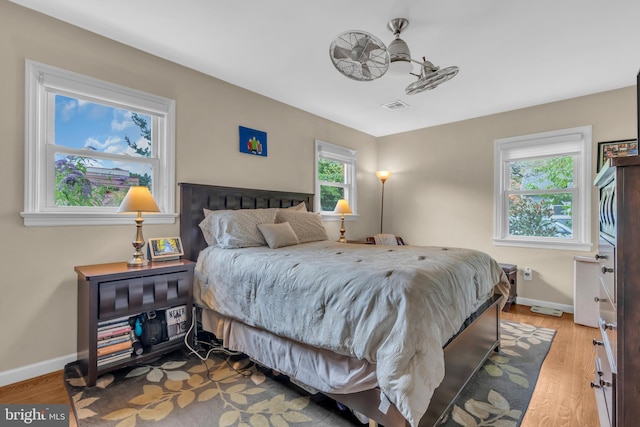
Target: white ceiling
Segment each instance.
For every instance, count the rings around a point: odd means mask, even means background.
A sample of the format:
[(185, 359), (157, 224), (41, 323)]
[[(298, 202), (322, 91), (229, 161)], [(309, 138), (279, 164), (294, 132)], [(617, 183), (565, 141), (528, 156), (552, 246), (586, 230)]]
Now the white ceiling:
[[(10, 0), (16, 3), (309, 112), (376, 136), (392, 134), (633, 85), (640, 66), (640, 0), (444, 0), (439, 2), (420, 0), (238, 0)], [(401, 34), (417, 61), (423, 56), (442, 68), (456, 64), (461, 70), (456, 77), (433, 90), (410, 96), (403, 91), (416, 77), (386, 75), (373, 82), (358, 82), (345, 77), (334, 68), (328, 55), (330, 42), (339, 34), (350, 29), (372, 33), (388, 44), (394, 38), (385, 25), (394, 17), (406, 17), (411, 25)], [(397, 99), (409, 104), (410, 109), (387, 111), (381, 105)]]

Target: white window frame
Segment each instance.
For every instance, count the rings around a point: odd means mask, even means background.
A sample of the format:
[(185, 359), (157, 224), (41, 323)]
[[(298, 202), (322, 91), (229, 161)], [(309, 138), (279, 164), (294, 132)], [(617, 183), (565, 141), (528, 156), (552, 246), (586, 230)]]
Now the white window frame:
[[(345, 197), (353, 214), (344, 216), (346, 220), (353, 219), (357, 216), (357, 151), (352, 149), (322, 141), (316, 139), (315, 144), (315, 154), (314, 179), (315, 185), (314, 212), (320, 212), (324, 220), (336, 220), (339, 218), (331, 211), (321, 211), (320, 189), (321, 185), (326, 185), (340, 187), (344, 189)], [(345, 167), (345, 183), (340, 183), (327, 182), (318, 180), (318, 163), (320, 159), (325, 159), (343, 163)]]
[[(493, 240), (495, 245), (582, 251), (590, 251), (592, 247), (591, 236), (591, 199), (592, 127), (588, 125), (574, 128), (494, 140), (494, 233)], [(510, 172), (509, 161), (523, 160), (566, 155), (574, 156), (574, 190), (574, 197), (572, 205), (573, 221), (573, 239), (546, 237), (518, 236), (509, 236), (509, 223), (508, 219), (509, 201), (508, 196)]]
[(53, 207), (53, 186), (55, 171), (53, 167), (53, 156), (48, 138), (53, 138), (53, 117), (55, 106), (50, 102), (51, 94), (56, 93), (141, 112), (155, 117), (153, 132), (158, 137), (153, 140), (155, 153), (153, 163), (152, 193), (161, 213), (145, 215), (145, 223), (162, 224), (174, 223), (177, 216), (175, 206), (175, 101), (32, 61), (25, 60), (25, 164), (24, 209), (21, 213), (25, 226), (52, 226), (130, 224), (135, 214), (117, 214), (117, 207)]

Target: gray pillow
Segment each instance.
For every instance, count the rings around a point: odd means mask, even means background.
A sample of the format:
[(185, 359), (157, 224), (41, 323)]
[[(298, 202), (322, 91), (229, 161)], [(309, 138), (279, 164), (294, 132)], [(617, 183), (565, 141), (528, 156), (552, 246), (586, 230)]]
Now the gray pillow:
[(222, 248), (236, 248), (260, 246), (265, 246), (266, 242), (257, 226), (260, 224), (272, 224), (275, 222), (276, 210), (272, 209), (241, 209), (237, 210), (218, 210), (205, 213), (205, 218), (199, 225), (209, 245), (216, 245)]
[(295, 233), (300, 243), (328, 240), (328, 235), (320, 214), (311, 212), (302, 212), (288, 209), (286, 210), (279, 210), (276, 217), (276, 223), (281, 223), (288, 222)]
[(270, 248), (279, 248), (299, 244), (299, 241), (294, 231), (288, 222), (273, 224), (259, 224), (258, 228), (262, 234), (267, 243)]

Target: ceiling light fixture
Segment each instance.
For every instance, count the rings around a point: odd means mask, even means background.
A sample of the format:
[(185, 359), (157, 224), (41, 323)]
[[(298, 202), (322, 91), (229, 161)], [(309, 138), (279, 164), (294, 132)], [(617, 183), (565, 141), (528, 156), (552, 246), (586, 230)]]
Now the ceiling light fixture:
[(390, 57), (389, 73), (396, 75), (404, 75), (409, 73), (413, 70), (413, 66), (411, 62), (411, 57), (409, 48), (405, 41), (400, 38), (401, 32), (409, 26), (409, 20), (402, 18), (398, 18), (390, 20), (387, 27), (394, 34), (395, 38), (389, 45), (387, 49)]

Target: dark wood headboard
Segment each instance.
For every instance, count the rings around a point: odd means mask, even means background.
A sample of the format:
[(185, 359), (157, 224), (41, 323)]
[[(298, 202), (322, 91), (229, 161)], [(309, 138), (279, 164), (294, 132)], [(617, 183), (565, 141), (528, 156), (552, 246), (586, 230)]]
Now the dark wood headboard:
[(287, 208), (306, 201), (307, 210), (313, 210), (314, 194), (227, 187), (185, 183), (180, 183), (180, 234), (184, 251), (184, 258), (195, 261), (200, 251), (204, 249), (207, 245), (198, 224), (204, 219), (204, 208), (212, 210), (272, 208)]

